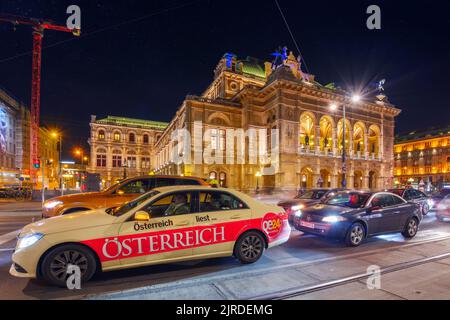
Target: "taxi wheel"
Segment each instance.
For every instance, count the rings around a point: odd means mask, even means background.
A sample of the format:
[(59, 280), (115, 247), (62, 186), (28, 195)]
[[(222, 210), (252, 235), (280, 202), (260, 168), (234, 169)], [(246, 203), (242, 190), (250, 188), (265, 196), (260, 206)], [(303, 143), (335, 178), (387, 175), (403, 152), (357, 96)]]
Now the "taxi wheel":
[(345, 242), (347, 246), (356, 247), (360, 245), (364, 239), (365, 237), (365, 230), (364, 226), (360, 223), (357, 222), (352, 225), (349, 229), (345, 238)]
[(78, 245), (63, 245), (52, 250), (43, 258), (41, 265), (41, 275), (45, 281), (53, 285), (61, 287), (66, 287), (67, 285), (66, 281), (69, 276), (67, 273), (67, 269), (69, 265), (79, 266), (82, 283), (89, 281), (96, 271), (97, 263), (95, 257), (88, 249)]
[(408, 220), (402, 233), (403, 236), (408, 239), (412, 238), (417, 234), (418, 228), (418, 221), (417, 219), (413, 217)]
[(234, 253), (236, 258), (243, 264), (250, 264), (255, 262), (259, 260), (264, 253), (265, 245), (265, 240), (261, 234), (257, 232), (251, 231), (244, 234), (240, 237), (236, 243)]

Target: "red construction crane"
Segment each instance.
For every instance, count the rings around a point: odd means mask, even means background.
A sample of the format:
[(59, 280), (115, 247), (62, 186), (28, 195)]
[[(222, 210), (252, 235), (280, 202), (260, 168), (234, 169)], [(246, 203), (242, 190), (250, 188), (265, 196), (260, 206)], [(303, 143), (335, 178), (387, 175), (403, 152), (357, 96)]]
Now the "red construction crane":
[(45, 29), (72, 33), (76, 36), (80, 35), (80, 29), (70, 29), (65, 26), (56, 25), (49, 21), (39, 19), (9, 15), (0, 15), (0, 22), (5, 22), (12, 23), (14, 26), (19, 25), (28, 25), (32, 27), (33, 31), (32, 73), (31, 98), (31, 143), (30, 172), (32, 177), (36, 177), (36, 171), (39, 166), (39, 158), (38, 142), (40, 118), (40, 90), (41, 68), (42, 46), (42, 41)]

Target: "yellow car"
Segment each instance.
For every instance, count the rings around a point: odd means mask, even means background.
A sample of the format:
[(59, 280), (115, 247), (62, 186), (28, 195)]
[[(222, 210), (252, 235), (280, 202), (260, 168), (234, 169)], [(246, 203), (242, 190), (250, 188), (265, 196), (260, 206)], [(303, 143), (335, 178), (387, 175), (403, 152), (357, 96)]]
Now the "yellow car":
[(280, 207), (259, 202), (240, 192), (227, 189), (214, 189), (202, 186), (175, 186), (155, 189), (119, 207), (110, 209), (99, 209), (55, 217), (28, 225), (21, 231), (12, 260), (10, 272), (13, 276), (28, 278), (42, 278), (52, 285), (65, 286), (69, 275), (77, 266), (82, 282), (87, 281), (98, 271), (109, 271), (165, 263), (217, 257), (234, 256), (244, 264), (254, 263), (261, 257), (265, 249), (284, 243), (289, 239), (291, 230), (284, 210)]

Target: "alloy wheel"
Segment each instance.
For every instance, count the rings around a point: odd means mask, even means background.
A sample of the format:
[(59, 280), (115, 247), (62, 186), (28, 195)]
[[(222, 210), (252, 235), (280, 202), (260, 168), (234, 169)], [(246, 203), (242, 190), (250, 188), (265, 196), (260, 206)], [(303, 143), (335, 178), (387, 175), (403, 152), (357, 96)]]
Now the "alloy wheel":
[(247, 236), (242, 242), (240, 250), (243, 257), (247, 259), (252, 260), (259, 256), (261, 253), (263, 249), (263, 244), (260, 238), (256, 236), (250, 235), (252, 236)]
[(411, 219), (408, 224), (408, 233), (410, 236), (414, 236), (417, 232), (418, 227), (417, 224), (416, 220), (415, 219)]
[(66, 279), (67, 275), (67, 269), (69, 265), (79, 266), (82, 277), (84, 275), (88, 267), (88, 260), (86, 256), (82, 253), (78, 251), (69, 250), (67, 251), (63, 251), (57, 254), (53, 259), (50, 265), (50, 271), (53, 277), (61, 281)]
[(350, 234), (350, 239), (352, 243), (352, 244), (357, 245), (363, 240), (364, 235), (364, 231), (361, 226), (357, 225), (353, 227)]

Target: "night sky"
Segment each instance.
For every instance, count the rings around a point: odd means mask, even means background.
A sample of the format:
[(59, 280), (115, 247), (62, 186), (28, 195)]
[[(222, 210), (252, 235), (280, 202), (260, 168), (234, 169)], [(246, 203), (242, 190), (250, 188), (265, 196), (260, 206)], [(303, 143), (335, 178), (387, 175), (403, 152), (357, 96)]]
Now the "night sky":
[[(273, 0), (227, 0), (112, 1), (78, 0), (0, 0), (0, 12), (25, 16), (51, 19), (65, 25), (67, 5), (78, 4), (82, 11), (82, 37), (76, 38), (64, 33), (47, 31), (44, 40), (42, 73), (41, 122), (49, 127), (64, 130), (66, 151), (73, 146), (82, 145), (87, 149), (90, 115), (95, 114), (99, 117), (115, 115), (169, 122), (187, 94), (201, 94), (213, 78), (213, 71), (218, 61), (225, 52), (232, 52), (243, 58), (250, 56), (271, 60), (270, 54), (280, 45), (285, 45), (298, 54)], [(404, 111), (397, 119), (397, 133), (432, 127), (439, 127), (450, 123), (450, 1), (301, 1), (279, 0), (299, 46), (309, 71), (323, 84), (334, 82), (346, 89), (357, 89), (375, 80), (388, 79), (385, 88), (390, 101)], [(0, 86), (28, 105), (30, 100), (31, 46), (31, 28), (24, 26), (17, 27), (15, 33), (12, 25), (0, 24)], [(382, 30), (371, 31), (366, 28), (366, 8), (371, 4), (378, 4), (382, 11)]]

